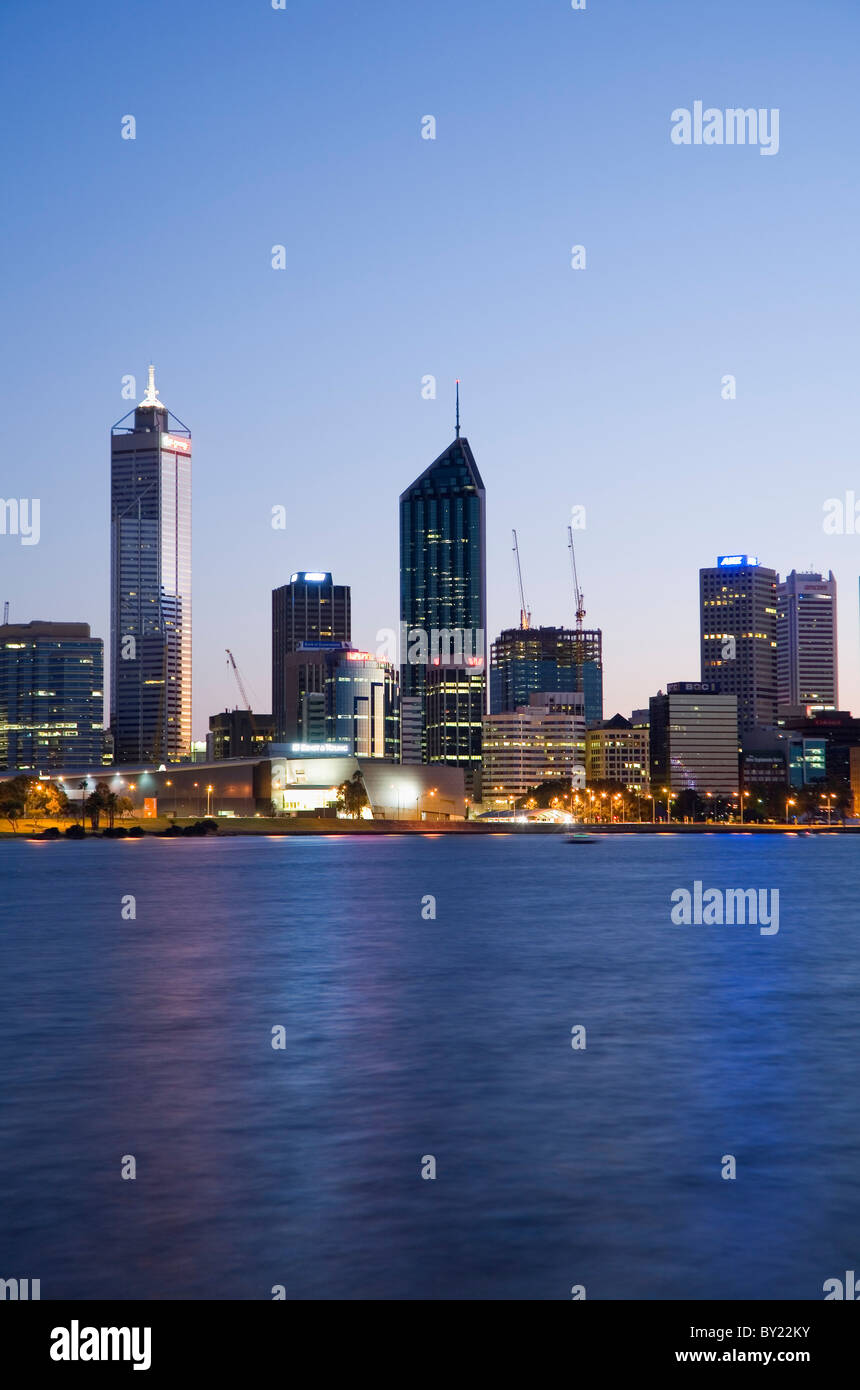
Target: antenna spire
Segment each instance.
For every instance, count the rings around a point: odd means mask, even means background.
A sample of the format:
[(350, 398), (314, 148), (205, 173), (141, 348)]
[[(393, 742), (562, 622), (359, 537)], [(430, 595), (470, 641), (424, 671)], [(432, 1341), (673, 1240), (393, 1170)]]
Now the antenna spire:
[(456, 438), (460, 438), (460, 414), (459, 391), (459, 379), (456, 379), (456, 409), (455, 424)]
[(143, 400), (140, 402), (141, 407), (154, 407), (163, 409), (162, 403), (158, 399), (159, 392), (155, 387), (155, 372), (154, 365), (150, 363), (148, 371), (148, 382)]

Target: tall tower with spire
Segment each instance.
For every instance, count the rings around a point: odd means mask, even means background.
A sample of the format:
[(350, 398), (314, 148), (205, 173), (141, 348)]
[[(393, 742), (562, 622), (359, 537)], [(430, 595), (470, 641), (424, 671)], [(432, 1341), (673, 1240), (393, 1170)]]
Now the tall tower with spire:
[(111, 429), (111, 612), (110, 719), (117, 763), (167, 763), (189, 756), (191, 745), (191, 435), (187, 427), (160, 401), (153, 368), (150, 364), (146, 391), (139, 404)]
[[(426, 763), (444, 763), (463, 767), (468, 787), (481, 762), (481, 731), (486, 699), (486, 542), (485, 489), (468, 439), (460, 435), (459, 380), (456, 387), (455, 439), (400, 496), (401, 699), (413, 729), (421, 729), (420, 760)], [(403, 761), (419, 759), (416, 731), (413, 755)]]

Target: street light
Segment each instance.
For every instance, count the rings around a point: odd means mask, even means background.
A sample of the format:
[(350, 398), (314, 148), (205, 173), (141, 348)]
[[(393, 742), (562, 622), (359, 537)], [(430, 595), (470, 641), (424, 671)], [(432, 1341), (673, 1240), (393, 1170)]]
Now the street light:
[(790, 823), (789, 822), (789, 812), (788, 808), (796, 804), (794, 799), (787, 798), (786, 803), (786, 824)]
[(210, 783), (206, 788), (207, 796), (207, 816), (211, 816), (211, 798), (214, 788)]

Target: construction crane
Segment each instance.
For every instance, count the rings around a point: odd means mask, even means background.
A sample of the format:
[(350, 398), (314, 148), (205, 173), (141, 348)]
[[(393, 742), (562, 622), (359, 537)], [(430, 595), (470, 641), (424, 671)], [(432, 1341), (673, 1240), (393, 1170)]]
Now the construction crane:
[(3, 622), (3, 626), (7, 625), (9, 621), (9, 615), (10, 605), (9, 601), (5, 601), (4, 605)]
[(256, 725), (249, 698), (245, 688), (234, 657), (230, 649), (225, 649), (228, 661), (232, 666), (235, 677), (245, 708), (249, 715), (252, 735), (252, 740), (256, 735)]
[(586, 614), (583, 591), (579, 588), (572, 527), (568, 525), (568, 543), (570, 552), (575, 604), (576, 639), (575, 644), (576, 679), (576, 689), (584, 692), (583, 666), (584, 660), (583, 624)]
[(584, 619), (586, 615), (584, 604), (584, 595), (579, 587), (576, 564), (572, 527), (568, 525), (568, 542), (571, 558), (572, 574), (574, 587), (576, 627), (578, 634), (582, 633)]
[(520, 600), (520, 630), (526, 630), (530, 629), (531, 614), (526, 604), (522, 576), (516, 528), (512, 530), (513, 541), (513, 551), (515, 558), (516, 569)]

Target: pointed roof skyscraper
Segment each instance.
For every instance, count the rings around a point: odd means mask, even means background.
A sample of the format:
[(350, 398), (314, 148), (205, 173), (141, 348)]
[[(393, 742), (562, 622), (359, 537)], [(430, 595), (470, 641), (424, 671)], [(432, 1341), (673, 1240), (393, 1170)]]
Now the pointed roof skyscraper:
[[(454, 762), (469, 771), (480, 762), (480, 718), (483, 713), (486, 664), (486, 496), (483, 481), (468, 439), (460, 433), (459, 386), (457, 382), (454, 439), (400, 496), (401, 688), (403, 696), (422, 700), (425, 734), (423, 746), (423, 761)], [(429, 671), (434, 687), (449, 667), (458, 667), (459, 675), (450, 670), (449, 708), (454, 712), (449, 728), (461, 727), (452, 744), (448, 734), (429, 740), (426, 701)], [(450, 635), (452, 660), (434, 646), (434, 636)], [(409, 633), (418, 630), (424, 634), (424, 644), (410, 642)], [(462, 709), (461, 688), (469, 709)]]

